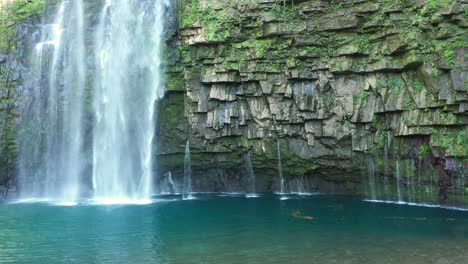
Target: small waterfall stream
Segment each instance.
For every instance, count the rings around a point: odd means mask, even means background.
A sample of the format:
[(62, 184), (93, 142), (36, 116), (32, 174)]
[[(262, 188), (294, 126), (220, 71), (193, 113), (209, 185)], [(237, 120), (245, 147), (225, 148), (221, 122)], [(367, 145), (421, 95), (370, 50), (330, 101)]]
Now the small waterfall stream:
[(277, 139), (277, 153), (278, 165), (277, 163), (278, 171), (279, 180), (280, 190), (280, 194), (285, 194), (285, 180), (283, 174), (283, 170), (281, 157), (280, 144), (279, 139)]
[(368, 173), (368, 177), (370, 192), (372, 201), (377, 199), (376, 182), (375, 168), (374, 161), (371, 157), (368, 157), (366, 161), (367, 165)]
[(192, 193), (192, 175), (191, 164), (190, 149), (190, 145), (189, 141), (187, 141), (185, 149), (184, 168), (184, 177), (183, 194), (183, 198), (185, 199), (189, 199), (193, 198)]
[(246, 171), (247, 177), (247, 195), (254, 195), (256, 191), (256, 180), (255, 175), (252, 164), (251, 159), (251, 155), (250, 151), (244, 154), (244, 166)]
[(159, 193), (162, 194), (173, 194), (177, 193), (177, 187), (172, 177), (172, 172), (170, 171), (166, 173), (165, 173), (163, 178), (162, 179), (159, 183)]
[(310, 187), (307, 176), (301, 175), (296, 177), (295, 176), (294, 180), (290, 181), (289, 186), (290, 190), (295, 190), (290, 192), (296, 194), (301, 195), (307, 195), (311, 194), (310, 191)]
[(400, 188), (401, 174), (401, 160), (396, 160), (396, 168), (395, 170), (396, 178), (397, 196), (398, 202), (402, 202), (401, 192)]

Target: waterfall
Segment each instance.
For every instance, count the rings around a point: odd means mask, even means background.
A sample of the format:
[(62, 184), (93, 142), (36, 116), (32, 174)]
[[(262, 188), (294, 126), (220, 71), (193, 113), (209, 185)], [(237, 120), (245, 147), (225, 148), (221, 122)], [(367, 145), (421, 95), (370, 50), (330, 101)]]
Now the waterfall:
[(159, 193), (162, 194), (173, 194), (177, 192), (176, 186), (173, 180), (171, 171), (168, 172), (164, 174), (164, 178), (159, 182)]
[(183, 198), (186, 199), (191, 199), (192, 197), (192, 178), (191, 163), (190, 150), (190, 146), (189, 141), (187, 141), (185, 149), (184, 166), (184, 177), (183, 194)]
[(76, 201), (80, 195), (80, 185), (84, 160), (83, 153), (83, 97), (86, 79), (83, 8), (81, 0), (63, 1), (59, 6), (53, 22), (44, 22), (40, 34), (41, 36), (32, 53), (32, 73), (30, 86), (24, 93), (25, 101), (23, 107), (21, 129), (19, 136), (19, 162), (20, 180), (19, 185), (21, 198), (56, 200), (71, 202)]
[(172, 193), (176, 193), (177, 192), (175, 184), (172, 177), (172, 173), (169, 171), (167, 179), (168, 179), (168, 181), (169, 185), (172, 190)]
[[(306, 195), (310, 194), (309, 189), (310, 189), (307, 177), (303, 175), (299, 176), (298, 176), (292, 181), (291, 181), (289, 186), (291, 190), (295, 189), (297, 191), (293, 192), (299, 195)], [(290, 185), (293, 184), (293, 186)]]
[(132, 200), (148, 199), (151, 195), (153, 154), (152, 147), (154, 131), (156, 101), (164, 96), (164, 90), (161, 84), (161, 46), (163, 34), (163, 17), (164, 1), (118, 1), (106, 0), (102, 10), (94, 38), (94, 51), (96, 67), (96, 75), (94, 101), (94, 106), (96, 117), (93, 141), (93, 184), (95, 199)]
[(407, 179), (406, 185), (407, 183), (407, 201), (409, 202), (413, 202), (414, 200), (415, 187), (414, 180), (414, 175), (413, 171), (415, 167), (415, 161), (412, 159), (407, 159), (405, 163), (406, 167), (405, 168), (405, 174), (407, 178), (406, 181)]
[[(86, 1), (80, 0), (61, 0), (57, 8), (52, 22), (45, 18), (32, 55), (32, 77), (23, 94), (23, 105), (19, 137), (20, 155), (19, 169), (20, 173), (20, 197), (72, 201), (92, 196), (97, 202), (110, 203), (149, 201), (152, 193), (153, 145), (158, 101), (165, 93), (161, 72), (162, 56), (161, 51), (164, 38), (165, 14), (171, 0), (143, 0), (139, 1), (125, 0)], [(99, 10), (95, 15), (87, 10)]]
[(277, 139), (277, 151), (278, 165), (277, 163), (279, 179), (280, 189), (280, 194), (284, 194), (285, 192), (285, 182), (283, 174), (283, 170), (282, 166), (281, 155), (279, 139)]
[(367, 157), (367, 164), (368, 176), (370, 191), (372, 201), (377, 199), (376, 188), (376, 183), (375, 168), (374, 161), (371, 157)]
[(251, 160), (251, 156), (250, 151), (244, 154), (244, 166), (246, 170), (247, 176), (247, 192), (250, 194), (254, 194), (256, 191), (256, 180), (255, 175), (252, 164)]
[(402, 200), (400, 188), (401, 170), (401, 160), (396, 160), (396, 170), (395, 168), (396, 174), (396, 180), (397, 192), (397, 196), (398, 202), (401, 202)]

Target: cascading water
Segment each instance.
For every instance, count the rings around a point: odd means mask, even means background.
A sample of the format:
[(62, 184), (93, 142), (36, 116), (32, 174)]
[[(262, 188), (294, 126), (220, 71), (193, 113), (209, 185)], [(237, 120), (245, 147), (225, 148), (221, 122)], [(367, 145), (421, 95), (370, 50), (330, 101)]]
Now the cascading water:
[(375, 168), (374, 161), (371, 157), (367, 157), (366, 163), (367, 163), (368, 178), (371, 198), (372, 200), (376, 200), (377, 198), (376, 183)]
[(310, 188), (307, 177), (303, 175), (295, 177), (292, 181), (289, 182), (289, 190), (295, 190), (290, 192), (293, 193), (300, 195), (308, 195), (311, 193), (309, 192)]
[(35, 46), (32, 55), (32, 72), (30, 88), (25, 91), (25, 101), (22, 116), (21, 132), (19, 136), (20, 154), (19, 168), (20, 172), (20, 198), (58, 200), (71, 202), (76, 201), (80, 194), (80, 185), (83, 166), (83, 97), (86, 80), (85, 73), (86, 69), (85, 60), (83, 10), (82, 1), (75, 1), (61, 1), (53, 23), (45, 22), (40, 33), (40, 39)]
[(407, 200), (408, 202), (412, 202), (412, 197), (411, 182), (410, 163), (411, 162), (407, 161), (405, 163), (405, 174), (407, 182), (406, 181), (407, 196)]
[[(72, 201), (91, 196), (99, 202), (110, 203), (149, 201), (152, 193), (153, 143), (155, 129), (157, 102), (164, 94), (161, 73), (161, 51), (165, 21), (165, 13), (171, 0), (140, 0), (111, 0), (86, 2), (86, 8), (83, 0), (63, 0), (59, 3), (53, 23), (45, 20), (32, 56), (32, 76), (29, 90), (25, 90), (21, 129), (19, 136), (20, 154), (20, 194), (22, 198), (33, 198)], [(88, 14), (84, 17), (84, 8), (100, 10), (99, 14)]]
[(107, 0), (103, 8), (95, 35), (94, 53), (96, 57), (96, 75), (94, 101), (94, 107), (96, 114), (93, 143), (93, 185), (95, 198), (99, 200), (136, 200), (147, 199), (151, 196), (152, 176), (152, 145), (153, 141), (156, 103), (164, 94), (160, 73), (161, 63), (161, 45), (163, 34), (163, 17), (164, 1), (117, 1)]
[(401, 160), (396, 160), (396, 168), (395, 170), (396, 174), (396, 178), (397, 196), (398, 202), (402, 202), (401, 192), (400, 189), (401, 171)]
[(251, 195), (253, 195), (256, 191), (256, 180), (255, 175), (252, 164), (251, 160), (251, 156), (250, 152), (248, 152), (244, 154), (244, 165), (246, 170), (247, 176), (247, 192)]
[(172, 177), (172, 174), (170, 170), (169, 172), (165, 173), (163, 178), (162, 179), (159, 183), (158, 188), (159, 186), (159, 193), (162, 194), (172, 194), (177, 193), (177, 188), (175, 183)]
[(284, 180), (282, 164), (280, 147), (279, 138), (277, 141), (277, 154), (278, 162), (277, 166), (278, 168), (278, 172), (280, 188), (280, 194), (284, 194), (285, 192), (285, 180)]
[(187, 141), (185, 149), (184, 168), (184, 177), (183, 194), (183, 198), (185, 199), (189, 199), (193, 198), (192, 195), (192, 177), (191, 164), (190, 149), (190, 145), (189, 141)]

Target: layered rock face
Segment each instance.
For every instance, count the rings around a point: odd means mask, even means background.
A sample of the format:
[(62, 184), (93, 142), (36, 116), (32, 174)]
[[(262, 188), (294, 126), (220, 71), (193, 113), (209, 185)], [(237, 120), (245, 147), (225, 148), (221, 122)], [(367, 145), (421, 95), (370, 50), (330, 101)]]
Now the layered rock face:
[[(358, 0), (328, 1), (324, 0), (177, 0), (177, 26), (167, 40), (166, 96), (159, 104), (155, 147), (157, 152), (156, 189), (168, 181), (168, 174), (174, 178), (176, 191), (180, 191), (183, 176), (185, 143), (190, 140), (194, 191), (246, 191), (250, 182), (246, 157), (251, 157), (253, 170), (256, 175), (256, 191), (279, 191), (280, 169), (285, 179), (287, 191), (312, 191), (361, 194), (392, 199), (444, 202), (465, 200), (468, 195), (466, 176), (468, 140), (468, 94), (466, 52), (467, 48), (467, 2), (463, 0), (374, 1)], [(8, 31), (9, 42), (0, 41), (0, 111), (0, 185), (14, 185), (16, 150), (15, 138), (21, 102), (29, 98), (23, 83), (28, 79), (28, 40), (38, 28), (43, 0), (18, 1), (17, 12), (0, 21)], [(89, 3), (87, 15), (93, 16), (96, 12), (93, 3)]]
[(22, 93), (25, 89), (23, 85), (24, 79), (28, 79), (28, 52), (30, 52), (28, 44), (28, 39), (33, 37), (34, 30), (36, 30), (40, 20), (40, 15), (44, 7), (42, 0), (25, 1), (15, 0), (1, 0), (0, 3), (0, 197), (8, 195), (9, 190), (16, 185), (17, 166), (17, 148), (16, 135), (21, 132), (18, 126), (19, 118), (21, 114), (21, 105), (23, 100), (28, 100), (28, 93), (23, 98)]
[[(168, 94), (162, 103), (158, 131), (158, 166), (159, 176), (169, 171), (181, 176), (185, 141), (191, 140), (194, 190), (203, 191), (242, 191), (245, 172), (242, 155), (251, 152), (253, 166), (257, 176), (257, 191), (278, 191), (278, 146), (287, 183), (304, 176), (310, 181), (310, 190), (355, 193), (363, 193), (361, 169), (369, 166), (362, 156), (372, 154), (372, 169), (391, 179), (396, 177), (396, 160), (409, 159), (419, 175), (442, 168), (443, 178), (450, 170), (451, 180), (464, 179), (468, 144), (468, 96), (466, 52), (467, 44), (466, 1), (389, 1), (345, 0), (341, 1), (307, 0), (298, 1), (248, 0), (230, 1), (178, 0), (179, 29), (168, 41), (170, 53), (166, 70)], [(465, 184), (457, 187), (465, 192)], [(422, 181), (417, 188), (428, 184)]]

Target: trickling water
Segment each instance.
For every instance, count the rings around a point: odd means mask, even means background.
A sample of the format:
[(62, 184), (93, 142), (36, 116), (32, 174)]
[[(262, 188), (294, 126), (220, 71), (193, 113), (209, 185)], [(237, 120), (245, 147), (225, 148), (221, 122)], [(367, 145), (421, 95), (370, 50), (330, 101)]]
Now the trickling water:
[(25, 102), (22, 117), (21, 131), (19, 135), (20, 155), (19, 163), (20, 177), (20, 198), (51, 199), (70, 201), (75, 201), (80, 195), (80, 184), (82, 173), (83, 157), (82, 153), (83, 143), (83, 95), (86, 81), (85, 70), (83, 5), (81, 0), (62, 1), (58, 8), (53, 24), (43, 24), (40, 41), (35, 45), (32, 55), (32, 77), (30, 90), (25, 91)]
[(251, 194), (255, 193), (256, 189), (256, 180), (255, 175), (251, 161), (251, 156), (250, 152), (248, 152), (244, 154), (244, 164), (247, 174), (247, 188), (248, 188), (247, 192)]
[(172, 188), (172, 192), (174, 193), (177, 192), (175, 183), (174, 182), (172, 177), (172, 173), (169, 171), (167, 179), (168, 179), (168, 182), (171, 188)]
[(295, 190), (291, 193), (302, 195), (310, 194), (310, 188), (308, 180), (306, 176), (302, 175), (295, 177), (293, 180), (289, 181), (289, 186), (290, 190)]
[(398, 202), (400, 202), (402, 201), (400, 188), (401, 170), (401, 162), (400, 160), (396, 160), (396, 178), (397, 194)]
[(377, 199), (376, 189), (376, 185), (375, 168), (374, 161), (371, 157), (367, 157), (367, 165), (368, 175), (369, 185), (371, 197), (373, 200)]
[(285, 193), (285, 181), (283, 175), (283, 170), (282, 166), (281, 155), (279, 139), (277, 141), (277, 151), (278, 165), (277, 163), (279, 179), (280, 189), (280, 193), (283, 194)]
[(177, 190), (176, 185), (173, 180), (171, 171), (170, 171), (166, 173), (165, 172), (163, 179), (160, 181), (159, 186), (159, 193), (162, 194), (172, 194), (177, 193)]
[(185, 149), (184, 168), (184, 180), (183, 193), (183, 197), (184, 199), (188, 199), (192, 198), (192, 178), (191, 163), (190, 150), (190, 146), (189, 141), (187, 141)]
[(153, 138), (155, 129), (157, 102), (164, 94), (161, 73), (161, 45), (163, 38), (165, 11), (171, 0), (143, 0), (139, 1), (125, 0), (107, 0), (88, 4), (101, 8), (96, 20), (94, 14), (84, 15), (83, 0), (62, 0), (58, 6), (53, 23), (45, 21), (33, 54), (31, 88), (24, 93), (24, 108), (22, 114), (22, 128), (19, 135), (20, 149), (20, 189), (22, 198), (34, 198), (75, 201), (85, 195), (104, 202), (126, 202), (148, 200), (152, 194)]

